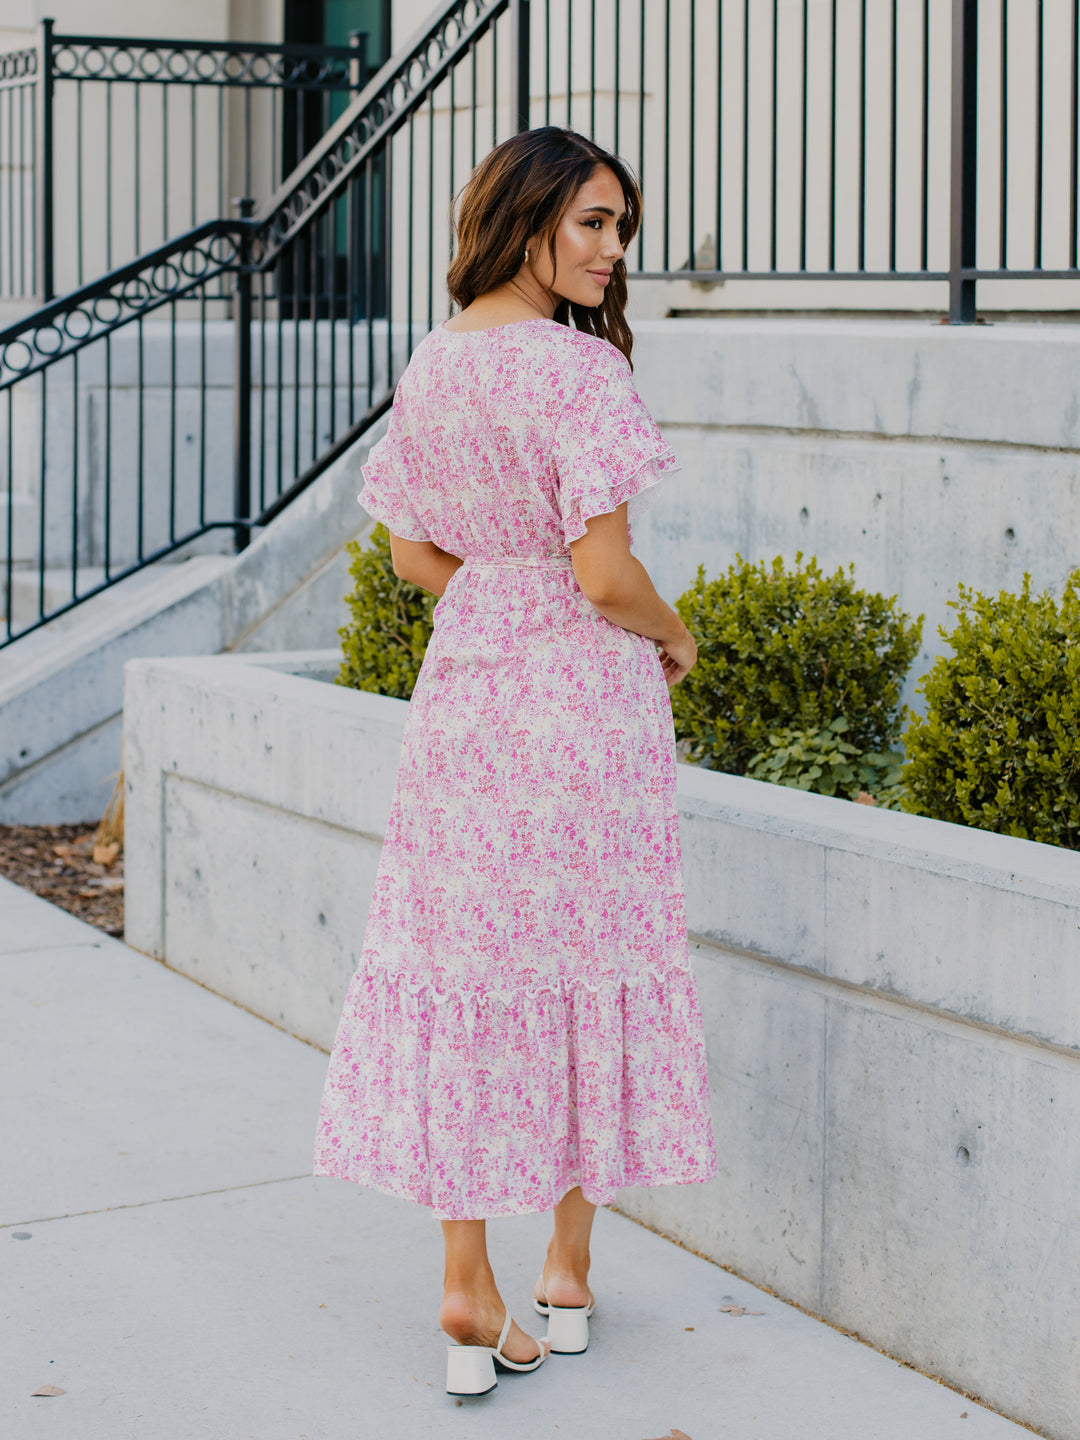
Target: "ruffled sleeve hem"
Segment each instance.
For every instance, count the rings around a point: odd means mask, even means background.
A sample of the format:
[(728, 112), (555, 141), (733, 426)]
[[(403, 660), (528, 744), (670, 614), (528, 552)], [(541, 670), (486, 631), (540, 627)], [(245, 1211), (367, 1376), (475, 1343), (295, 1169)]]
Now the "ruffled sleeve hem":
[(656, 497), (660, 481), (682, 467), (634, 387), (628, 362), (615, 348), (605, 342), (595, 341), (583, 352), (585, 361), (573, 392), (561, 416), (555, 438), (555, 457), (558, 476), (558, 505), (565, 543), (569, 544), (586, 535), (586, 522), (596, 516), (612, 512), (625, 502), (631, 526), (647, 510)]
[(370, 516), (383, 524), (395, 535), (408, 540), (425, 541), (429, 537), (406, 493), (407, 462), (397, 427), (392, 418), (390, 430), (371, 450), (367, 461), (361, 469), (365, 487), (356, 498)]
[(619, 451), (605, 457), (596, 457), (592, 465), (575, 470), (572, 482), (563, 489), (560, 499), (564, 537), (568, 544), (586, 535), (586, 522), (598, 515), (610, 513), (626, 502), (628, 519), (631, 526), (645, 514), (657, 497), (660, 484), (666, 477), (682, 468), (671, 447), (665, 445), (654, 453)]

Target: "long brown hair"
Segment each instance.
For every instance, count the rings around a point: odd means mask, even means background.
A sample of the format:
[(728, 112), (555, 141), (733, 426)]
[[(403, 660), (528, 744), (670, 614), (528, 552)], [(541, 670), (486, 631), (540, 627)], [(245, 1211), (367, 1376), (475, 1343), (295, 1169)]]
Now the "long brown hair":
[[(539, 235), (547, 243), (553, 266), (555, 262), (555, 232), (577, 192), (600, 166), (609, 167), (619, 182), (624, 195), (625, 217), (619, 228), (620, 244), (627, 249), (641, 221), (641, 193), (636, 180), (625, 163), (576, 131), (548, 125), (518, 134), (494, 148), (479, 164), (462, 190), (456, 223), (457, 245), (446, 279), (450, 296), (461, 308), (513, 278), (522, 266), (524, 251), (531, 238)], [(560, 299), (553, 318), (610, 341), (630, 360), (633, 337), (624, 313), (627, 297), (626, 265), (622, 258), (615, 263), (601, 306), (589, 307)]]

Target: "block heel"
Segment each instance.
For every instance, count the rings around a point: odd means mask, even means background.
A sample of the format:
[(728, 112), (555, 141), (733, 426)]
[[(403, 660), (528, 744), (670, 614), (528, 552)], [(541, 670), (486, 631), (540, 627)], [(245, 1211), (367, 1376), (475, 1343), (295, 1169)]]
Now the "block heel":
[(495, 1388), (497, 1383), (493, 1353), (489, 1347), (450, 1345), (447, 1349), (447, 1371), (446, 1390), (450, 1395), (475, 1396), (486, 1394)]
[(589, 1347), (589, 1307), (561, 1308), (548, 1304), (548, 1336), (553, 1354), (581, 1354)]
[(569, 1354), (583, 1354), (589, 1343), (589, 1320), (595, 1309), (595, 1298), (590, 1298), (589, 1305), (582, 1307), (556, 1307), (547, 1302), (542, 1271), (536, 1287), (545, 1295), (543, 1299), (534, 1292), (533, 1304), (535, 1311), (549, 1318), (548, 1335), (552, 1353)]
[(551, 1352), (551, 1345), (546, 1339), (539, 1341), (540, 1353), (533, 1361), (516, 1363), (505, 1356), (502, 1351), (512, 1324), (510, 1313), (507, 1309), (497, 1345), (493, 1347), (452, 1344), (447, 1348), (447, 1393), (455, 1395), (483, 1395), (494, 1389), (497, 1384), (496, 1365), (505, 1370), (521, 1373), (528, 1373), (538, 1369)]

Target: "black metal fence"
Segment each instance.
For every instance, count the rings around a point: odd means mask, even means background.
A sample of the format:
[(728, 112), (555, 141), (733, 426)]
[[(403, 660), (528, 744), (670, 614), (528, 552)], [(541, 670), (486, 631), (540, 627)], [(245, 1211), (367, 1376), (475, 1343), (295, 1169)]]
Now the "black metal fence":
[(217, 42), (57, 34), (46, 19), (37, 48), (0, 56), (0, 170), (10, 194), (0, 195), (0, 298), (48, 298), (67, 292), (203, 222), (228, 215), (233, 194), (268, 198), (370, 78), (365, 34), (357, 32), (351, 46)]
[[(442, 278), (451, 253), (450, 201), (486, 149), (527, 124), (568, 123), (627, 155), (645, 179), (645, 223), (629, 257), (633, 276), (728, 284), (778, 278), (936, 283), (956, 322), (972, 320), (977, 280), (1077, 278), (1077, 0), (975, 5), (974, 0), (794, 0), (789, 34), (775, 0), (446, 0), (427, 29), (375, 75), (269, 200), (206, 220), (0, 333), (0, 638), (3, 645), (160, 557), (244, 544), (388, 409), (396, 381), (417, 340), (449, 311)], [(1023, 108), (1019, 57), (1026, 56), (1030, 96)]]

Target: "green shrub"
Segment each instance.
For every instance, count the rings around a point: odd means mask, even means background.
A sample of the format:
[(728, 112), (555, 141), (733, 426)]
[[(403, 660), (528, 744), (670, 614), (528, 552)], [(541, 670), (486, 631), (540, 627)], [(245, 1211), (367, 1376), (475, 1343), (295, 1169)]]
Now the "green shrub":
[(904, 736), (907, 756), (903, 777), (908, 794), (905, 810), (1018, 837), (1080, 848), (1080, 569), (1070, 576), (1059, 605), (1048, 593), (1032, 597), (1028, 575), (1019, 594), (1003, 592), (993, 599), (960, 585), (956, 629), (944, 636), (953, 653), (939, 658), (919, 686), (927, 702), (927, 717), (913, 719)]
[(356, 584), (346, 599), (353, 619), (339, 631), (343, 644), (343, 660), (337, 683), (370, 692), (406, 699), (411, 697), (432, 630), (432, 613), (437, 597), (417, 586), (400, 579), (393, 573), (388, 530), (379, 523), (373, 528), (367, 548), (354, 541), (347, 547), (351, 556), (350, 575)]
[(769, 746), (769, 733), (782, 731), (823, 732), (840, 719), (845, 722), (844, 743), (860, 756), (891, 751), (904, 721), (899, 699), (903, 679), (918, 649), (922, 616), (914, 622), (897, 608), (896, 599), (856, 589), (853, 566), (826, 577), (812, 557), (806, 564), (799, 553), (794, 570), (785, 570), (782, 560), (754, 565), (740, 559), (716, 580), (706, 581), (701, 565), (695, 584), (677, 601), (677, 609), (699, 643), (699, 663), (672, 693), (676, 734), (687, 743), (688, 758), (713, 769), (742, 774)]
[(854, 800), (861, 792), (867, 792), (882, 808), (899, 808), (900, 772), (904, 755), (899, 751), (865, 753), (843, 737), (850, 728), (847, 720), (838, 717), (823, 729), (805, 731), (788, 726), (769, 733), (767, 747), (752, 758), (745, 773), (751, 778), (827, 795)]

